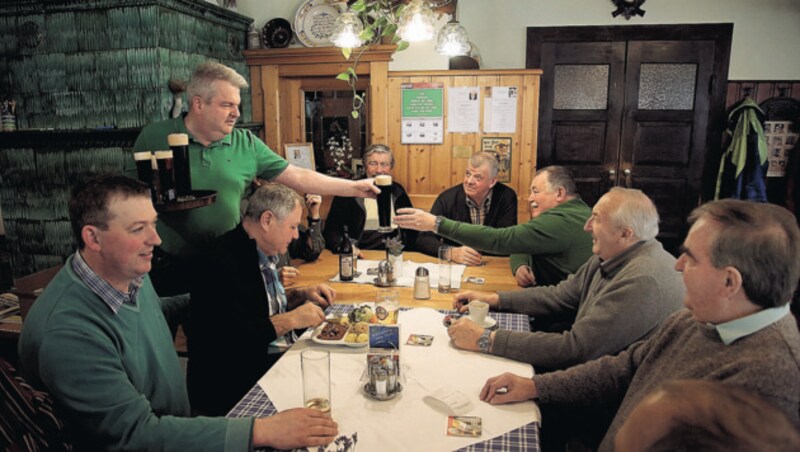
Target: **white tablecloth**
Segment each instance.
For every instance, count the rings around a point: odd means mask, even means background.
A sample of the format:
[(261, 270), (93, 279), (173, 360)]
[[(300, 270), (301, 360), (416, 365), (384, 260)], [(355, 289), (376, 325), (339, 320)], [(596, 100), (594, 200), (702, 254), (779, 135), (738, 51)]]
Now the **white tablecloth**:
[[(393, 286), (406, 287), (413, 287), (417, 268), (421, 266), (429, 270), (429, 277), (430, 287), (434, 289), (438, 288), (438, 279), (439, 271), (437, 263), (418, 263), (411, 261), (404, 261), (402, 265), (402, 270), (401, 274), (395, 275), (397, 279)], [(356, 267), (360, 275), (354, 278), (352, 282), (363, 284), (374, 284), (377, 274), (368, 274), (368, 270), (377, 268), (380, 262), (379, 260), (372, 260), (358, 259)], [(451, 264), (451, 290), (455, 291), (460, 289), (463, 276), (467, 266), (461, 264)], [(330, 279), (331, 282), (340, 282), (338, 274)]]
[[(537, 406), (532, 402), (498, 406), (492, 406), (478, 400), (480, 390), (488, 378), (504, 372), (512, 372), (519, 375), (532, 376), (532, 366), (484, 354), (459, 350), (452, 346), (442, 323), (443, 314), (426, 307), (400, 312), (401, 336), (401, 361), (403, 392), (391, 401), (374, 401), (363, 395), (361, 376), (366, 366), (367, 348), (351, 348), (319, 345), (310, 340), (310, 333), (305, 334), (275, 365), (258, 383), (279, 411), (302, 406), (302, 383), (299, 352), (309, 347), (320, 347), (331, 351), (332, 381), (332, 415), (339, 424), (341, 434), (358, 433), (358, 449), (367, 451), (452, 450), (491, 438), (540, 419)], [(459, 390), (469, 398), (473, 408), (463, 415), (482, 417), (483, 433), (478, 439), (446, 436), (447, 413), (425, 403), (423, 397), (441, 387), (448, 387)], [(431, 347), (409, 346), (404, 344), (411, 333), (433, 335), (435, 338)]]

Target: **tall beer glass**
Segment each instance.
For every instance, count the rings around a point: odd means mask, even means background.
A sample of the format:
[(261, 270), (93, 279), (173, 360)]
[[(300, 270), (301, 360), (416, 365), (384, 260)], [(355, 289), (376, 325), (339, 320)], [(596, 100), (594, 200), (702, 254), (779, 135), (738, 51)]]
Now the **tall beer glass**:
[(150, 188), (151, 193), (151, 197), (153, 204), (160, 204), (160, 183), (158, 180), (157, 174), (158, 174), (156, 161), (152, 153), (148, 151), (134, 153), (134, 157), (137, 170), (137, 176), (140, 181), (147, 184)]
[(377, 197), (379, 224), (377, 231), (381, 233), (387, 233), (392, 232), (391, 222), (392, 206), (391, 193), (392, 177), (389, 175), (379, 175), (375, 177), (375, 185), (382, 191)]
[(189, 140), (187, 134), (179, 133), (174, 134), (169, 134), (167, 138), (169, 146), (173, 153), (174, 160), (175, 180), (175, 193), (177, 198), (185, 197), (191, 195), (191, 179), (189, 159)]
[(163, 202), (173, 202), (176, 200), (175, 191), (175, 179), (174, 172), (173, 151), (161, 151), (156, 151), (155, 156), (157, 163), (160, 181), (161, 197)]

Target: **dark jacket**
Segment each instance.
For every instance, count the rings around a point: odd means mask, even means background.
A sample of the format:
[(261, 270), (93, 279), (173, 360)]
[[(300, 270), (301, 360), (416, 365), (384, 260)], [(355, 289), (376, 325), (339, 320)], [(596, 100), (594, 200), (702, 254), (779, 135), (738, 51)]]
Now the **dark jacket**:
[(225, 415), (274, 363), (280, 355), (268, 354), (269, 344), (276, 339), (276, 332), (270, 320), (268, 302), (255, 243), (241, 225), (213, 240), (198, 260), (191, 284), (190, 327), (187, 331), (189, 359), (187, 381), (192, 409), (206, 415)]
[[(366, 216), (363, 198), (343, 197), (338, 197), (333, 198), (323, 232), (326, 248), (334, 252), (341, 241), (343, 225), (347, 225), (350, 238), (358, 240), (358, 248), (363, 249), (385, 249), (383, 242), (384, 234), (373, 231), (364, 231)], [(392, 182), (392, 195), (394, 203), (395, 213), (397, 209), (413, 207), (410, 200), (403, 187), (398, 182)], [(415, 230), (399, 229), (406, 250), (412, 250), (417, 234)]]
[(728, 128), (727, 132), (731, 138), (728, 146), (721, 160), (716, 186), (715, 199), (732, 198), (763, 202), (767, 202), (766, 183), (766, 174), (768, 166), (766, 138), (762, 127), (765, 116), (762, 111), (752, 99), (747, 98), (734, 107), (729, 115)]
[[(484, 225), (499, 228), (517, 225), (517, 197), (515, 191), (509, 187), (499, 182), (492, 189), (492, 201), (484, 221)], [(429, 213), (460, 222), (471, 223), (470, 211), (466, 203), (467, 196), (461, 183), (439, 194)], [(439, 247), (443, 245), (461, 246), (460, 243), (443, 238), (432, 232), (423, 232), (418, 235), (416, 242), (416, 250), (431, 256), (437, 256)]]

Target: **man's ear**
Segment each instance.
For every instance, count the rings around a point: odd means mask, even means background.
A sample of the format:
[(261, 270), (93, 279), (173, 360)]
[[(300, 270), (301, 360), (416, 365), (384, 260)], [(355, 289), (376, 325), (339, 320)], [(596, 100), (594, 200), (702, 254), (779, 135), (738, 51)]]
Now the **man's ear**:
[(275, 217), (272, 211), (266, 210), (268, 211), (263, 212), (260, 218), (260, 222), (261, 226), (268, 230), (269, 228), (275, 220)]
[(633, 229), (629, 227), (623, 227), (621, 231), (621, 237), (624, 239), (628, 240), (634, 237), (635, 235)]
[(101, 247), (101, 241), (99, 233), (99, 229), (93, 225), (85, 225), (81, 231), (81, 237), (87, 248), (93, 251), (99, 251)]
[(725, 290), (729, 296), (733, 295), (742, 288), (743, 280), (742, 276), (740, 272), (737, 268), (730, 266), (724, 268), (725, 274)]
[(201, 97), (199, 96), (193, 96), (190, 102), (190, 110), (201, 109), (202, 109), (204, 103)]
[(494, 187), (498, 181), (498, 179), (496, 176), (494, 179), (493, 177), (491, 184), (490, 182), (489, 187), (490, 189)]
[(556, 198), (558, 201), (562, 201), (566, 199), (566, 191), (564, 187), (559, 187), (556, 191)]

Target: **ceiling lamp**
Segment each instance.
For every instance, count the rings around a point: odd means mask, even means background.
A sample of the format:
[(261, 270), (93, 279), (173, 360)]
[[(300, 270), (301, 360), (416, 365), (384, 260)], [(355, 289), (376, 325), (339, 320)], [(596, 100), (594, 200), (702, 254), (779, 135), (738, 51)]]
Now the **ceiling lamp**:
[(355, 48), (360, 46), (364, 43), (360, 36), (364, 29), (361, 21), (355, 12), (347, 11), (338, 16), (335, 22), (330, 39), (335, 46), (342, 48)]
[(437, 37), (436, 51), (441, 54), (452, 57), (466, 55), (470, 52), (471, 47), (466, 29), (460, 24), (457, 20), (453, 19), (440, 30)]
[(398, 25), (398, 33), (404, 41), (411, 42), (417, 42), (431, 40), (434, 35), (434, 22), (433, 13), (428, 4), (422, 0), (412, 0), (410, 4), (403, 10), (399, 18)]

